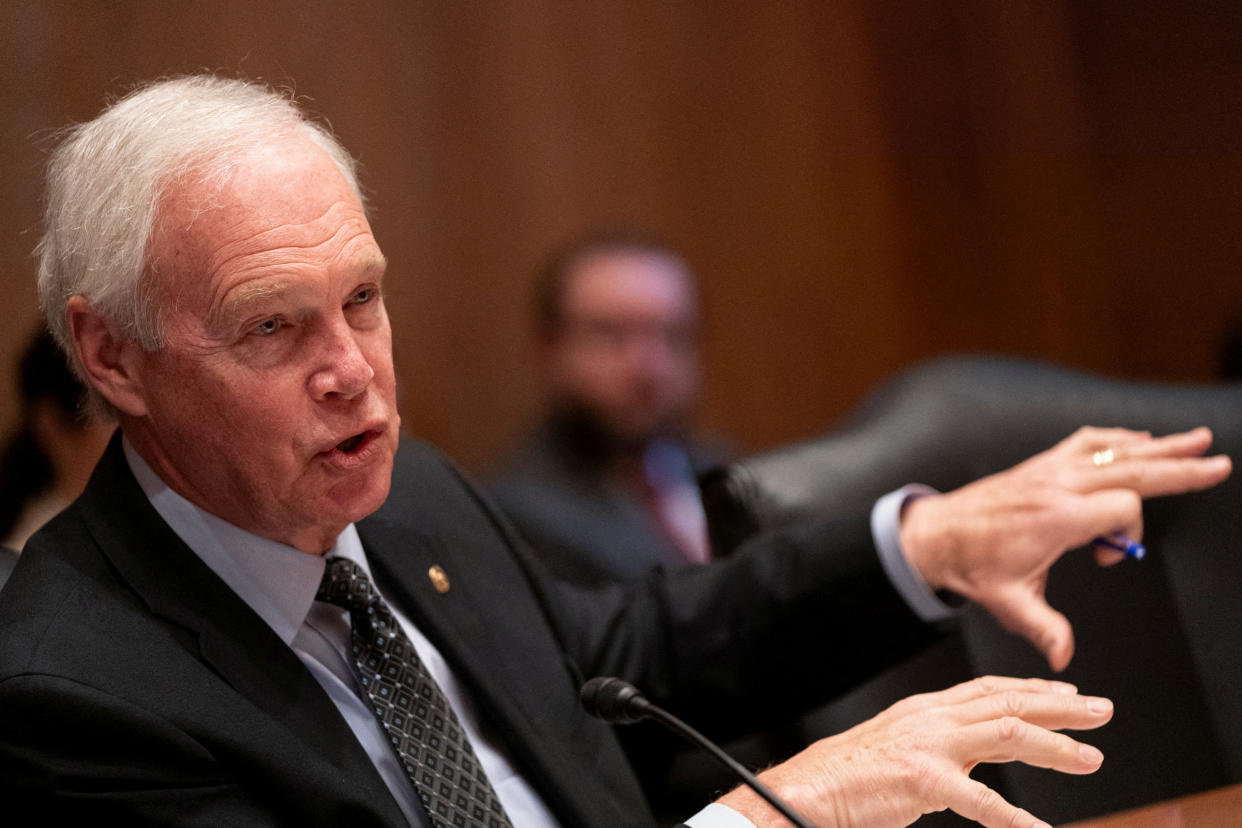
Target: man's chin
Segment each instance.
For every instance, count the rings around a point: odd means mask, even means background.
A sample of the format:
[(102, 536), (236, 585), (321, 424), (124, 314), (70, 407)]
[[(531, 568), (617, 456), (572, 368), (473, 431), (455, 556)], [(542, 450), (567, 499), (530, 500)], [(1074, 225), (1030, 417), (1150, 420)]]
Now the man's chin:
[(386, 500), (390, 490), (393, 464), (389, 457), (387, 461), (381, 464), (362, 479), (353, 479), (335, 486), (328, 499), (331, 503), (332, 512), (339, 516), (344, 523), (353, 523), (363, 519), (378, 510)]

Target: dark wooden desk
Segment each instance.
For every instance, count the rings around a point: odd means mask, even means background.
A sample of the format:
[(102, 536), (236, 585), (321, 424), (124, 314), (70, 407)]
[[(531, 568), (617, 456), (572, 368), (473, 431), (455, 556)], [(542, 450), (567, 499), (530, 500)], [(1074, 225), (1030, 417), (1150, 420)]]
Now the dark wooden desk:
[(1242, 828), (1242, 784), (1188, 796), (1104, 817), (1100, 817), (1072, 823), (1063, 828)]

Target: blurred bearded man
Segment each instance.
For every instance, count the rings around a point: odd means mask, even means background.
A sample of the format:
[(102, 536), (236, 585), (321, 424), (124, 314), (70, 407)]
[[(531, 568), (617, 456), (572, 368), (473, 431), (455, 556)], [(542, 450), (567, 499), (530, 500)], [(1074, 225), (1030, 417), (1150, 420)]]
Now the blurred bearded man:
[(707, 563), (712, 549), (696, 478), (724, 460), (723, 448), (693, 434), (691, 424), (699, 388), (697, 343), (698, 301), (694, 276), (683, 258), (662, 242), (634, 231), (599, 231), (577, 240), (555, 255), (539, 274), (535, 290), (535, 324), (546, 404), (545, 418), (507, 462), (490, 487), (494, 496), (554, 575), (579, 583), (625, 582), (644, 577), (654, 565), (676, 566)]

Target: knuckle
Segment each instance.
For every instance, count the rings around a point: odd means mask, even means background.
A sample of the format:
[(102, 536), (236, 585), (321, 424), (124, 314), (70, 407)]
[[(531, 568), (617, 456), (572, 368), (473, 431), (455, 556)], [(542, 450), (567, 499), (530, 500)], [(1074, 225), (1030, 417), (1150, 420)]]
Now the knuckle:
[(992, 675), (985, 675), (973, 679), (972, 682), (984, 694), (991, 695), (1000, 690), (1002, 683), (999, 677)]
[(1024, 722), (1019, 718), (1015, 716), (1004, 716), (996, 721), (996, 735), (999, 742), (1008, 743), (1017, 740), (1024, 730)]
[(912, 791), (919, 802), (928, 807), (937, 808), (947, 807), (946, 787), (947, 781), (943, 768), (928, 755), (919, 751), (915, 751), (905, 757), (901, 765), (900, 774), (906, 790)]
[(1027, 696), (1014, 690), (1007, 690), (998, 696), (999, 707), (1005, 716), (1021, 718), (1027, 709)]
[(983, 815), (995, 814), (998, 811), (1004, 808), (1005, 802), (1001, 796), (992, 789), (982, 785), (977, 791), (975, 795), (975, 806), (978, 814)]
[(1030, 815), (1019, 809), (1013, 809), (1010, 813), (1006, 822), (1007, 828), (1024, 828), (1032, 822)]
[(1055, 503), (1056, 493), (1077, 490), (1082, 482), (1082, 476), (1079, 469), (1066, 465), (1057, 468), (1052, 475), (1052, 491), (1050, 495)]

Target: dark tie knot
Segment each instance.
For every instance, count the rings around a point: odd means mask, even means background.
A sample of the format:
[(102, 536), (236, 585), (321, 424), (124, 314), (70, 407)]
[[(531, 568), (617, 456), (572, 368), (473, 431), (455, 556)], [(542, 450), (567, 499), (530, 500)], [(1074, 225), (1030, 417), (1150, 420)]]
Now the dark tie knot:
[(362, 567), (347, 558), (333, 557), (327, 560), (324, 574), (315, 599), (326, 602), (345, 608), (351, 613), (380, 613), (382, 617), (389, 614), (387, 608), (374, 588)]

